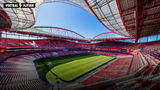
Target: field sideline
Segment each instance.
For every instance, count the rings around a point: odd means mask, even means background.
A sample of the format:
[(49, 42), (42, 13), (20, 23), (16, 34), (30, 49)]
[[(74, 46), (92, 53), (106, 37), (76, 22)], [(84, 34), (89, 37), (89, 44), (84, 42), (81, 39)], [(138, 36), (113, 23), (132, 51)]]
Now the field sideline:
[(71, 59), (70, 62), (64, 63), (56, 66), (51, 69), (46, 75), (46, 77), (49, 81), (54, 82), (68, 81), (72, 81), (76, 79), (81, 76), (82, 76), (88, 72), (93, 70), (106, 63), (111, 60), (115, 59), (115, 57), (106, 56), (102, 55), (98, 55), (90, 54), (88, 57), (84, 54), (85, 57), (83, 58), (82, 59), (83, 55), (79, 56), (80, 59), (79, 60), (77, 56), (76, 59), (77, 59), (76, 61), (74, 56), (73, 58), (71, 57), (65, 59)]

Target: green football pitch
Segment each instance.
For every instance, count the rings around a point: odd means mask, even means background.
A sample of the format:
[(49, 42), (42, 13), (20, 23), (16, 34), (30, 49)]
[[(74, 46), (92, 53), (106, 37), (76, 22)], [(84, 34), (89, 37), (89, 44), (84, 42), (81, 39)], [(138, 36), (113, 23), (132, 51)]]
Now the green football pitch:
[(52, 81), (50, 82), (55, 82), (59, 81), (57, 82), (66, 81), (72, 81), (95, 69), (111, 60), (113, 60), (115, 57), (101, 55), (89, 54), (80, 54), (78, 55), (74, 55), (64, 56), (56, 58), (49, 58), (38, 61), (38, 64), (42, 70), (46, 75), (47, 80)]

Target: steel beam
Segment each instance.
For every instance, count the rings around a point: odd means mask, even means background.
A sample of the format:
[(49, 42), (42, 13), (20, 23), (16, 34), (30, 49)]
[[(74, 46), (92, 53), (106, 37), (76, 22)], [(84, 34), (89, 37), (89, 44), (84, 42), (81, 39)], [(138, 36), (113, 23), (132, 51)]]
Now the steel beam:
[(136, 40), (134, 41), (138, 42), (138, 38), (139, 39), (141, 35), (139, 34), (141, 34), (141, 30), (142, 30), (140, 26), (141, 26), (143, 22), (142, 23), (142, 19), (139, 19), (143, 17), (143, 0), (136, 0), (136, 27), (135, 25), (136, 31)]

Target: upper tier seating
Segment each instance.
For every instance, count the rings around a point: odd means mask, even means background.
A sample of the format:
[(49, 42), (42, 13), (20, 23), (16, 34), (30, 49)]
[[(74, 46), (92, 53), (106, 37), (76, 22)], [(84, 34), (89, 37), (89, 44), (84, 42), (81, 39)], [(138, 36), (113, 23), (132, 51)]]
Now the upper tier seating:
[(0, 41), (0, 46), (7, 47), (7, 48), (10, 47), (24, 47), (39, 48), (61, 48), (59, 49), (68, 48), (85, 47), (89, 46), (86, 44), (76, 43), (63, 40), (62, 41), (60, 40), (53, 40), (47, 39), (49, 40), (45, 39), (47, 40), (44, 39), (40, 40), (25, 40), (11, 39), (5, 39), (1, 38)]

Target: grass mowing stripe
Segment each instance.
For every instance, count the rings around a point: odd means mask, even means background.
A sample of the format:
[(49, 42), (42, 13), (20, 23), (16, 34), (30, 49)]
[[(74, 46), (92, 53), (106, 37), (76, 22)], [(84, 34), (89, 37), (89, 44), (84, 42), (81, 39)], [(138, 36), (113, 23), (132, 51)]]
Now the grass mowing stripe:
[[(80, 67), (81, 68), (76, 68), (69, 71), (64, 72), (63, 75), (65, 75), (69, 73), (69, 72), (76, 71), (89, 67), (93, 67), (91, 66), (95, 67), (100, 65), (103, 64), (104, 61), (100, 60), (95, 61), (93, 63), (89, 64), (88, 63), (88, 62), (85, 63), (86, 65), (82, 67), (81, 65), (77, 65), (76, 67)], [(104, 58), (99, 58), (97, 59), (102, 59), (106, 61)], [(95, 58), (95, 60), (96, 60), (96, 59)], [(97, 63), (98, 63), (98, 64), (97, 65)]]
[[(55, 76), (49, 71), (46, 75), (47, 78), (52, 81), (57, 81), (61, 82), (61, 80), (59, 80), (55, 77), (57, 76)], [(81, 60), (80, 63), (83, 63)], [(78, 60), (76, 61), (78, 62)], [(94, 56), (93, 55), (93, 57), (94, 57)], [(89, 58), (89, 57), (88, 56), (88, 58)], [(86, 57), (86, 59), (87, 59), (87, 58)], [(85, 63), (86, 63), (86, 62), (85, 61)], [(77, 63), (77, 64), (78, 64), (79, 63)]]
[[(56, 71), (61, 72), (66, 72), (68, 69), (73, 68), (73, 69), (79, 66), (83, 66), (81, 65), (86, 64), (93, 61), (95, 62), (93, 63), (97, 62), (95, 61), (97, 57), (93, 59), (89, 58), (90, 59), (84, 59), (83, 61), (81, 60), (80, 59), (81, 63), (76, 63), (78, 62), (74, 63), (76, 62), (72, 62), (65, 64), (68, 66), (66, 67), (64, 65), (62, 66), (66, 68), (62, 68), (61, 66), (59, 66), (55, 67)], [(71, 65), (69, 64), (73, 63), (75, 65), (69, 66), (67, 65)], [(101, 59), (105, 57), (99, 57), (98, 59)], [(58, 69), (61, 68), (60, 70)], [(88, 65), (90, 65), (89, 63)], [(100, 61), (101, 60), (99, 60), (99, 61)]]
[[(89, 69), (91, 68), (95, 68), (104, 63), (103, 61), (95, 61), (94, 63), (88, 64), (83, 67), (77, 66), (81, 68), (76, 68), (66, 72), (65, 72), (61, 74), (65, 77), (62, 78), (66, 77), (64, 78), (73, 77), (70, 79), (73, 79), (79, 76), (79, 73), (83, 74), (91, 70)], [(70, 74), (70, 72), (75, 72), (72, 74)], [(89, 67), (88, 69), (84, 69), (88, 67)], [(98, 63), (100, 64), (97, 64)]]
[[(64, 64), (57, 66), (51, 70), (62, 79), (66, 81), (70, 81), (74, 79), (75, 78), (80, 77), (78, 76), (82, 75), (87, 72), (107, 62), (112, 59), (113, 59), (113, 57), (111, 58), (104, 58), (109, 56), (96, 56), (96, 59), (91, 57), (92, 58), (82, 59), (78, 61), (76, 61), (78, 60), (74, 61)], [(80, 61), (84, 63), (78, 64), (76, 63)], [(60, 71), (56, 69), (60, 68), (62, 69)], [(72, 67), (67, 67), (68, 65)], [(79, 67), (81, 66), (83, 65), (83, 67)], [(99, 60), (102, 59), (104, 60)], [(77, 70), (74, 70), (75, 69)], [(68, 74), (65, 74), (66, 73)]]
[[(66, 56), (59, 57), (55, 58), (51, 59), (53, 58), (48, 58), (44, 60), (42, 59), (41, 61), (48, 65), (51, 69), (52, 68), (58, 65), (72, 61), (81, 59), (91, 57), (96, 56), (98, 55), (90, 54), (81, 54), (77, 55), (69, 55), (68, 57)], [(48, 63), (52, 63), (53, 64), (48, 64)]]
[(36, 65), (37, 69), (45, 75), (51, 70), (49, 69), (51, 69), (56, 66), (62, 64), (67, 63), (72, 61), (81, 59), (90, 57), (95, 56), (99, 56), (95, 54), (89, 54), (85, 53), (87, 54), (79, 54), (71, 55), (56, 57), (50, 58), (46, 58), (38, 60), (35, 60), (34, 62)]
[[(87, 62), (90, 62), (90, 60), (93, 60), (93, 61), (95, 60), (95, 57), (97, 57), (97, 56), (94, 56), (89, 58), (82, 59), (63, 64), (62, 64), (61, 65), (54, 67), (57, 70), (62, 72), (65, 71), (65, 69), (67, 69), (76, 66), (76, 64), (82, 64)], [(74, 63), (74, 65), (69, 66), (71, 64)], [(61, 68), (61, 66), (63, 65), (63, 67), (65, 67), (65, 68)], [(75, 64), (74, 62), (76, 62)], [(82, 61), (82, 60), (84, 60)], [(93, 59), (92, 59), (93, 58)], [(84, 62), (83, 61), (84, 61)]]
[[(55, 77), (57, 76), (54, 76), (50, 71), (46, 74), (46, 77), (49, 81), (54, 82), (58, 82), (56, 81), (63, 82)], [(106, 57), (105, 60), (106, 58), (111, 59), (113, 57)], [(74, 74), (70, 75), (73, 77), (74, 77)], [(79, 71), (82, 72), (84, 70)], [(78, 66), (81, 67), (81, 65)], [(90, 65), (89, 63), (88, 66)], [(78, 69), (73, 69), (76, 70)], [(95, 63), (97, 63), (96, 61)], [(99, 57), (99, 59), (100, 59), (100, 58)], [(92, 63), (92, 65), (93, 65), (93, 64)], [(67, 69), (67, 71), (68, 71), (68, 70)]]

